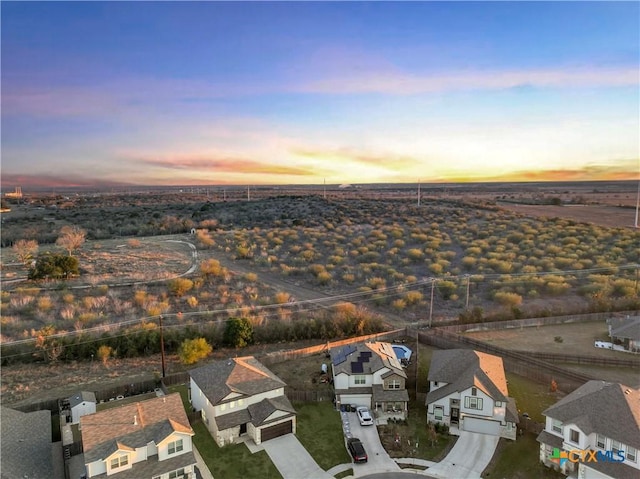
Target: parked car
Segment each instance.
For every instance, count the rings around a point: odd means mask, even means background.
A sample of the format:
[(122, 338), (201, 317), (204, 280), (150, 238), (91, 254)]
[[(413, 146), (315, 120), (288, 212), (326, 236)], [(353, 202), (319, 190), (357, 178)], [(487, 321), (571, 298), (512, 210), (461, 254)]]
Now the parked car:
[(371, 425), (373, 425), (373, 419), (370, 412), (368, 408), (364, 406), (359, 406), (361, 407), (357, 407), (356, 411), (359, 421), (362, 426)]
[(347, 441), (348, 450), (356, 463), (363, 463), (368, 461), (368, 457), (361, 441), (357, 438), (349, 438)]

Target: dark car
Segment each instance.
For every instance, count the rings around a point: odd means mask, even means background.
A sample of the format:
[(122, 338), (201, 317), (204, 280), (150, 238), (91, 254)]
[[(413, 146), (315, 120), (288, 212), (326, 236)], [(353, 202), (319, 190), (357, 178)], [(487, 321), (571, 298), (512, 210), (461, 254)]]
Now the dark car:
[(350, 453), (356, 463), (362, 463), (367, 462), (368, 458), (367, 454), (361, 441), (357, 438), (349, 438), (347, 441), (347, 445)]

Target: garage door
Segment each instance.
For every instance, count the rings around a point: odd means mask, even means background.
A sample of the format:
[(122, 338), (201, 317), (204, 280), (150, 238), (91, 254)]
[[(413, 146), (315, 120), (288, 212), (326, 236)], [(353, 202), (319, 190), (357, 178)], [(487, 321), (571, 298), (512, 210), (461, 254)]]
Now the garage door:
[(473, 432), (496, 435), (499, 435), (500, 431), (500, 423), (497, 421), (486, 420), (477, 418), (465, 417), (463, 423), (463, 430)]
[(261, 429), (261, 442), (290, 433), (292, 433), (292, 420), (272, 426)]

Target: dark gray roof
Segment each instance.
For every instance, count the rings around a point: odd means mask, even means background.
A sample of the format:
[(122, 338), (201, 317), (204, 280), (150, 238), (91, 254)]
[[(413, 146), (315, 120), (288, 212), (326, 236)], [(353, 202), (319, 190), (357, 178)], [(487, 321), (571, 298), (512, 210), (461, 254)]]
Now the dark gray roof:
[(108, 477), (106, 473), (93, 477), (101, 479), (115, 477), (118, 479), (132, 479), (149, 478), (183, 468), (189, 466), (197, 464), (197, 461), (193, 452), (189, 452), (161, 461), (158, 460), (158, 455), (148, 457), (147, 460), (133, 464), (131, 469), (122, 471)]
[(93, 392), (84, 391), (80, 391), (69, 398), (70, 407), (74, 407), (84, 402), (90, 402), (97, 403), (95, 395)]
[(473, 386), (483, 391), (492, 398), (499, 401), (506, 401), (508, 394), (504, 372), (502, 358), (468, 349), (437, 350), (433, 353), (427, 380), (447, 383), (447, 385), (429, 392), (427, 396), (427, 404), (447, 396), (454, 392), (459, 392)]
[(607, 475), (609, 477), (620, 479), (638, 479), (639, 475), (639, 470), (625, 463), (609, 463), (602, 461), (596, 462), (589, 462), (583, 465)]
[(224, 430), (238, 426), (244, 424), (251, 422), (251, 417), (248, 409), (241, 409), (237, 411), (215, 417), (214, 419), (218, 427), (218, 430)]
[(514, 398), (507, 398), (506, 408), (505, 421), (510, 422), (517, 424), (519, 423), (519, 417), (515, 400)]
[(409, 402), (409, 397), (407, 389), (393, 389), (385, 390), (382, 385), (373, 385), (373, 402)]
[(53, 468), (52, 459), (51, 426), (51, 413), (47, 410), (25, 413), (1, 406), (0, 411), (1, 437), (1, 479), (51, 479), (51, 472)]
[(289, 413), (292, 415), (296, 412), (286, 396), (280, 396), (278, 397), (265, 399), (255, 404), (249, 405), (248, 408), (238, 410), (224, 415), (218, 416), (214, 419), (217, 425), (219, 430), (223, 430), (238, 426), (242, 424), (251, 423), (255, 426), (261, 426), (272, 413), (279, 410)]
[(562, 449), (563, 438), (555, 435), (543, 430), (537, 437), (537, 441), (555, 448)]
[(232, 391), (240, 395), (230, 401), (240, 397), (246, 397), (285, 387), (285, 383), (252, 356), (235, 358), (219, 361), (188, 371), (191, 377), (213, 405), (224, 403), (225, 399)]
[(612, 337), (635, 340), (640, 340), (640, 317), (634, 317), (630, 318), (626, 318), (615, 323), (611, 323), (611, 329), (610, 336)]
[(335, 392), (337, 395), (344, 394), (372, 394), (372, 388), (370, 387), (352, 387), (354, 388), (342, 389), (336, 389)]
[(369, 342), (364, 343), (351, 344), (344, 346), (332, 348), (329, 351), (332, 358), (334, 370), (335, 374), (345, 373), (349, 375), (363, 375), (372, 374), (386, 367), (403, 378), (407, 377), (390, 343), (381, 342)]
[[(248, 407), (251, 417), (252, 423), (255, 426), (260, 426), (265, 423), (270, 415), (277, 411), (281, 411), (293, 414), (296, 412), (286, 396), (279, 396), (281, 397), (265, 399), (259, 403), (253, 404)], [(281, 417), (276, 418), (281, 420)]]
[(586, 434), (599, 433), (638, 449), (640, 448), (640, 390), (631, 388), (621, 384), (593, 380), (586, 383), (544, 411), (543, 414), (564, 423), (573, 423)]

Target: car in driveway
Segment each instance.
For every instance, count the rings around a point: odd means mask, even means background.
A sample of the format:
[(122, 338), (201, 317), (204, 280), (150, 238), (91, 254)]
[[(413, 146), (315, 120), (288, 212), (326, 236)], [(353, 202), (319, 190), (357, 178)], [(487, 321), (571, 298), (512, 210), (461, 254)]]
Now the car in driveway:
[(363, 463), (368, 461), (368, 457), (363, 445), (359, 438), (348, 438), (347, 441), (347, 446), (350, 453), (353, 458), (354, 462), (359, 463)]
[(360, 424), (360, 425), (364, 426), (369, 425), (373, 425), (373, 419), (370, 412), (368, 408), (364, 406), (359, 406), (361, 407), (357, 407), (356, 411)]

